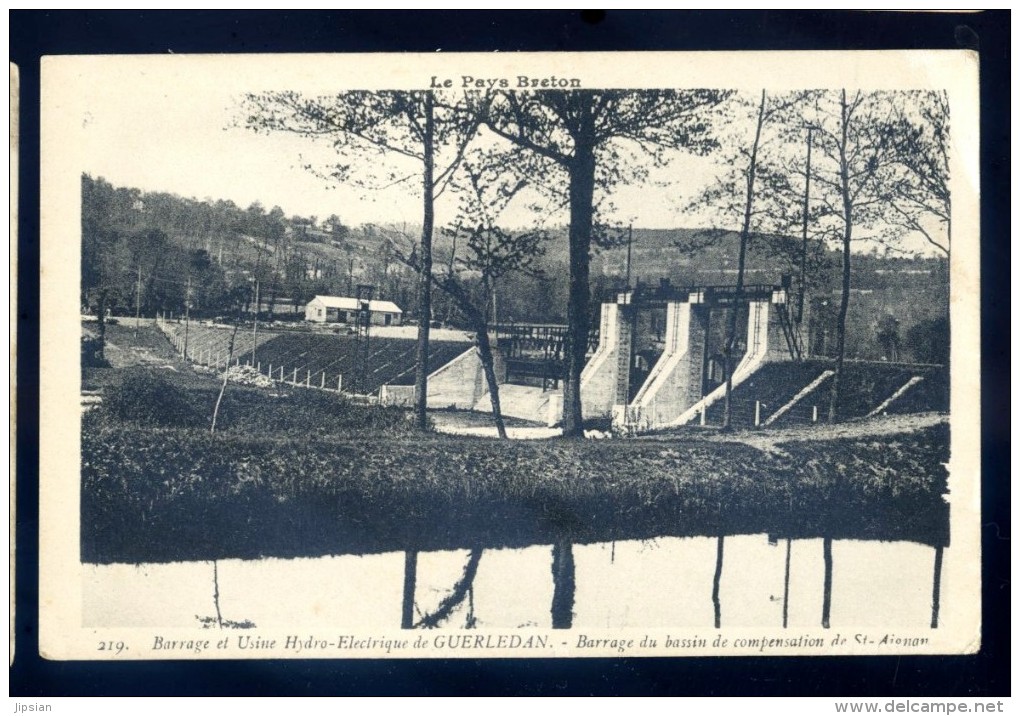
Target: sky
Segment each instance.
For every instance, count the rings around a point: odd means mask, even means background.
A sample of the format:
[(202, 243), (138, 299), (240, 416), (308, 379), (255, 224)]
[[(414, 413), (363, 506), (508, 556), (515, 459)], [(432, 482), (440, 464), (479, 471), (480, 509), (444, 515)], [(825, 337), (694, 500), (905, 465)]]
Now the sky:
[[(371, 62), (352, 57), (312, 56), (164, 56), (60, 58), (59, 72), (49, 72), (44, 60), (43, 99), (61, 112), (59, 139), (62, 164), (120, 186), (136, 187), (146, 191), (165, 191), (199, 199), (230, 199), (243, 208), (257, 201), (267, 210), (278, 205), (289, 215), (326, 217), (336, 213), (346, 225), (377, 224), (419, 226), (422, 214), (420, 194), (405, 183), (375, 190), (332, 184), (304, 168), (304, 164), (325, 165), (336, 155), (327, 142), (280, 134), (257, 134), (239, 125), (240, 101), (245, 92), (291, 89), (310, 95), (330, 94), (344, 88), (419, 89), (428, 82), (430, 56), (372, 58)], [(711, 225), (738, 228), (713, 216), (693, 214), (683, 208), (720, 170), (716, 159), (675, 152), (664, 169), (652, 172), (653, 182), (615, 188), (611, 199), (617, 210), (606, 217), (610, 223), (647, 228), (682, 228)], [(624, 64), (607, 56), (588, 73), (612, 87)], [(673, 70), (655, 64), (656, 73), (666, 72), (666, 77), (625, 75), (628, 80), (654, 87), (670, 86)], [(508, 58), (486, 56), (485, 65), (507, 75), (528, 63), (515, 56), (512, 71), (499, 64)], [(437, 224), (453, 218), (453, 199), (448, 196), (437, 205)], [(567, 223), (566, 210), (546, 210), (541, 217), (547, 226)], [(801, 65), (803, 77), (772, 76), (788, 82), (812, 82), (813, 63)], [(749, 81), (742, 65), (725, 77), (737, 87)], [(511, 214), (505, 222), (510, 225), (527, 223), (525, 215)], [(906, 244), (912, 250), (925, 250), (926, 244), (919, 238)], [(405, 165), (407, 173), (417, 168)]]
[[(411, 181), (384, 189), (369, 190), (349, 184), (338, 186), (303, 168), (305, 164), (326, 165), (336, 154), (326, 141), (281, 134), (259, 134), (238, 125), (239, 100), (245, 91), (261, 88), (258, 82), (240, 80), (210, 83), (181, 83), (169, 73), (146, 70), (105, 82), (97, 82), (84, 93), (82, 111), (83, 171), (119, 186), (129, 186), (148, 191), (165, 191), (199, 199), (230, 199), (243, 208), (258, 200), (267, 210), (278, 205), (289, 215), (326, 217), (336, 213), (348, 226), (368, 223), (421, 225), (421, 195)], [(669, 167), (656, 173), (653, 179), (673, 184), (668, 188), (649, 185), (621, 187), (612, 194), (618, 211), (610, 217), (614, 222), (650, 228), (667, 228), (685, 225), (682, 207), (683, 197), (698, 188), (694, 178), (713, 174), (717, 168), (711, 160), (679, 152), (672, 156)], [(568, 215), (563, 211), (542, 216), (545, 221), (565, 223)], [(437, 207), (440, 221), (454, 209), (449, 199)], [(397, 161), (394, 168), (414, 173), (415, 166)]]

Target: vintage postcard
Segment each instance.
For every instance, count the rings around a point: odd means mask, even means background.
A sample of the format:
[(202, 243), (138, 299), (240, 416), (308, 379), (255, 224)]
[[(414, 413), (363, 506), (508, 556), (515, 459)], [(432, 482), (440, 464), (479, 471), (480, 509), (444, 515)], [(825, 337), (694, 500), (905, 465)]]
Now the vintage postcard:
[(64, 56), (42, 61), (40, 651), (48, 659), (424, 658), (910, 654), (973, 654), (981, 635), (977, 57), (965, 51), (902, 52)]

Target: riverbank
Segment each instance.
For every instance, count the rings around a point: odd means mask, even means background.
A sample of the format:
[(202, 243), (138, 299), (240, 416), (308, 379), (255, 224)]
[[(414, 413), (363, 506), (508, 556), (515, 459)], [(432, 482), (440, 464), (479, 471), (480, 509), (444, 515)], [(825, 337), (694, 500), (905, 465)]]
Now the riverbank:
[(213, 435), (208, 428), (218, 387), (215, 377), (176, 366), (169, 369), (153, 364), (88, 372), (85, 381), (104, 386), (104, 402), (84, 415), (82, 443), (82, 560), (97, 563), (361, 554), (387, 551), (507, 546), (673, 536), (766, 533), (794, 537), (906, 540), (938, 545), (947, 541), (946, 471), (949, 426), (941, 422), (897, 432), (816, 439), (775, 436), (766, 448), (720, 436), (646, 440), (562, 440), (498, 441), (479, 437), (416, 433), (405, 411), (355, 404), (335, 395), (298, 389), (266, 390), (229, 385)]

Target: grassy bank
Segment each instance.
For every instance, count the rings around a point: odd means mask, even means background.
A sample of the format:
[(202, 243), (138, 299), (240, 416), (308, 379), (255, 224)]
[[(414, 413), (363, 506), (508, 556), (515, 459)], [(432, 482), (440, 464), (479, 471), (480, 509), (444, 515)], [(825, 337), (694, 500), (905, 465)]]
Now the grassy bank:
[(945, 501), (948, 427), (940, 424), (902, 434), (774, 441), (765, 449), (734, 440), (669, 437), (653, 440), (551, 441), (505, 441), (415, 433), (404, 411), (352, 403), (334, 394), (283, 387), (269, 390), (229, 385), (213, 436), (208, 427), (219, 387), (216, 375), (194, 371), (174, 357), (165, 342), (140, 330), (137, 347), (124, 345), (124, 354), (144, 357), (139, 363), (86, 371), (85, 382), (103, 390), (103, 404), (84, 416), (82, 443), (82, 559), (100, 563), (271, 556), (310, 556), (395, 550), (511, 546), (551, 542), (768, 532), (782, 536), (912, 540), (936, 545), (948, 540), (948, 513)]
[[(282, 433), (251, 429), (258, 417), (236, 414), (229, 428), (215, 437), (198, 428), (145, 427), (95, 416), (88, 419), (83, 440), (82, 557), (88, 562), (161, 561), (223, 557), (289, 556), (540, 543), (567, 540), (578, 542), (669, 535), (770, 532), (782, 535), (872, 539), (905, 539), (933, 543), (946, 540), (945, 471), (946, 426), (938, 426), (908, 435), (848, 440), (790, 442), (768, 452), (737, 443), (609, 441), (497, 441), (437, 436), (407, 438), (403, 420), (381, 421), (371, 435), (338, 412), (331, 426), (302, 435), (292, 427)], [(251, 397), (236, 395), (234, 407), (238, 407)]]

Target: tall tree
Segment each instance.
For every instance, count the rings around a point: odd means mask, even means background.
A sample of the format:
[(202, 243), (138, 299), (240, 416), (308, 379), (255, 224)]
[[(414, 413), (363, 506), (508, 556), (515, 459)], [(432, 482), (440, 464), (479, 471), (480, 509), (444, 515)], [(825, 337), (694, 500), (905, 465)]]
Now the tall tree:
[(116, 255), (122, 244), (119, 234), (111, 228), (110, 223), (115, 204), (115, 195), (113, 187), (101, 178), (94, 179), (86, 173), (81, 176), (82, 196), (81, 227), (82, 232), (81, 303), (82, 307), (90, 307), (95, 300), (98, 323), (98, 346), (97, 355), (100, 360), (104, 360), (106, 315), (110, 294), (117, 290), (119, 274)]
[[(796, 109), (808, 96), (804, 92), (770, 96), (763, 89), (756, 102), (743, 95), (734, 95), (726, 105), (725, 115), (728, 120), (722, 149), (724, 170), (713, 183), (704, 188), (690, 204), (689, 209), (711, 209), (716, 227), (695, 233), (690, 237), (695, 243), (720, 237), (717, 226), (728, 220), (739, 225), (737, 267), (734, 304), (728, 314), (724, 352), (724, 372), (725, 380), (723, 430), (730, 429), (732, 416), (731, 398), (737, 333), (738, 313), (743, 301), (748, 248), (753, 235), (784, 232), (790, 228), (789, 195), (789, 181), (783, 165), (789, 160), (789, 148), (784, 141), (788, 133), (785, 129), (796, 116)], [(769, 132), (771, 125), (780, 124), (779, 131)]]
[[(510, 230), (500, 225), (500, 217), (513, 200), (526, 185), (525, 179), (517, 174), (508, 157), (491, 152), (479, 153), (465, 161), (456, 185), (459, 200), (458, 213), (451, 224), (442, 230), (455, 244), (462, 247), (460, 256), (451, 255), (444, 274), (432, 274), (433, 284), (449, 297), (473, 332), (490, 399), (494, 423), (499, 437), (506, 440), (507, 435), (499, 398), (499, 388), (490, 341), (490, 325), (495, 318), (492, 314), (492, 301), (497, 281), (514, 273), (539, 276), (534, 263), (543, 253), (542, 245), (546, 234), (540, 230)], [(397, 256), (417, 268), (415, 255), (405, 256), (398, 252)]]
[(920, 234), (929, 243), (948, 257), (951, 246), (951, 209), (949, 181), (949, 101), (945, 91), (917, 91), (908, 95), (912, 101), (897, 108), (891, 131), (894, 136), (895, 156), (893, 176), (889, 186), (891, 213), (890, 220), (895, 225)]
[[(422, 201), (422, 229), (420, 241), (419, 286), (419, 320), (415, 391), (415, 418), (419, 429), (427, 430), (427, 369), (431, 303), (432, 237), (434, 229), (435, 200), (446, 188), (478, 126), (476, 115), (470, 111), (462, 95), (442, 94), (429, 91), (348, 91), (325, 97), (306, 97), (291, 91), (246, 94), (243, 104), (243, 125), (260, 133), (287, 132), (310, 138), (328, 138), (337, 152), (338, 161), (319, 173), (334, 181), (356, 180), (365, 188), (396, 184), (419, 178)], [(388, 161), (379, 162), (380, 154)]]
[(857, 237), (855, 231), (873, 230), (887, 220), (890, 208), (889, 193), (890, 173), (896, 162), (895, 137), (892, 120), (896, 107), (908, 98), (905, 93), (848, 91), (844, 90), (819, 94), (808, 115), (815, 134), (818, 160), (812, 167), (812, 179), (819, 191), (816, 200), (820, 202), (822, 226), (838, 241), (841, 251), (840, 302), (836, 322), (836, 360), (830, 395), (828, 417), (830, 423), (837, 420), (843, 382), (847, 316), (851, 289), (851, 244)]
[(619, 185), (645, 179), (648, 167), (666, 164), (670, 151), (677, 148), (703, 154), (715, 146), (709, 132), (710, 112), (728, 93), (711, 90), (572, 90), (560, 91), (498, 92), (488, 98), (485, 125), (497, 136), (529, 151), (534, 161), (534, 172), (545, 179), (547, 186), (567, 185), (565, 204), (570, 208), (568, 237), (570, 266), (567, 318), (567, 377), (564, 388), (563, 435), (576, 438), (583, 434), (580, 376), (585, 362), (590, 324), (589, 269), (597, 200)]

